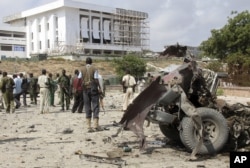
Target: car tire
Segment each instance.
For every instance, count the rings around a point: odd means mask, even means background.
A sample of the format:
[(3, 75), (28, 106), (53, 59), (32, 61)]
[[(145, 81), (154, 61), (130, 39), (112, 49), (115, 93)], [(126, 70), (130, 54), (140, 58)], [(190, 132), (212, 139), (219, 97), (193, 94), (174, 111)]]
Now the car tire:
[[(229, 135), (229, 131), (227, 123), (227, 121), (222, 114), (217, 111), (213, 109), (207, 108), (201, 107), (203, 108), (197, 108), (198, 111), (201, 117), (203, 123), (204, 137), (204, 141), (198, 153), (201, 154), (214, 154), (218, 152), (224, 147), (227, 142)], [(181, 122), (181, 129), (179, 132), (181, 141), (186, 148), (190, 151), (192, 151), (195, 147), (198, 142), (198, 138), (196, 129), (195, 128), (192, 119), (189, 117), (184, 117)]]

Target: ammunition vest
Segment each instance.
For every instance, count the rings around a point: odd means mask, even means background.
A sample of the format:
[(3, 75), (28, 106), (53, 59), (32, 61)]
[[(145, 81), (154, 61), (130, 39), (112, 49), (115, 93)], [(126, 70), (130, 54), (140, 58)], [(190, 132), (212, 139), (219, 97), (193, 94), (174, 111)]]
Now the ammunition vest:
[(90, 66), (85, 66), (82, 70), (83, 86), (85, 88), (91, 88), (91, 84), (94, 80), (94, 74), (96, 70), (95, 67), (94, 68), (91, 64)]

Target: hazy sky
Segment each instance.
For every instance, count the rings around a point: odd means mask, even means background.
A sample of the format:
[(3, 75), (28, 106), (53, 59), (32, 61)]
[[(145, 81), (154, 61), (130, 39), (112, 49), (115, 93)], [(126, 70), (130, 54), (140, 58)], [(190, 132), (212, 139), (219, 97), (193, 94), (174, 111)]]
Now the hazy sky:
[[(197, 46), (203, 41), (208, 39), (211, 35), (211, 29), (218, 29), (223, 27), (227, 22), (229, 16), (231, 16), (231, 11), (236, 11), (241, 12), (246, 10), (250, 10), (250, 0), (78, 0), (78, 1), (112, 7), (117, 8), (121, 8), (146, 12), (149, 14), (150, 36), (150, 49), (154, 51), (161, 51), (165, 45), (176, 44), (177, 42), (182, 45)], [(55, 0), (0, 0), (0, 17), (1, 17), (13, 14), (50, 2), (57, 1)]]

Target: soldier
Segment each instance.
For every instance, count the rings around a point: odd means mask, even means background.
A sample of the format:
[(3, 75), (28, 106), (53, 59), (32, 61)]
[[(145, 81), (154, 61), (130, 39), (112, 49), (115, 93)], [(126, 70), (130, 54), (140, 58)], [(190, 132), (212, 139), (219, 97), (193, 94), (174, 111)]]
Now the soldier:
[(66, 70), (63, 69), (62, 71), (62, 75), (59, 77), (58, 82), (58, 83), (60, 87), (60, 91), (61, 97), (60, 95), (61, 108), (62, 106), (61, 111), (64, 111), (65, 110), (64, 105), (65, 107), (64, 102), (65, 99), (66, 103), (66, 110), (69, 110), (70, 100), (70, 80), (68, 76), (66, 74)]
[(30, 75), (29, 83), (30, 83), (29, 87), (29, 91), (31, 102), (31, 104), (35, 104), (36, 106), (37, 102), (37, 92), (38, 84), (37, 86), (38, 79), (33, 76), (33, 73), (30, 73), (29, 77)]
[(57, 88), (57, 84), (56, 83), (53, 79), (52, 77), (52, 73), (49, 73), (49, 84), (50, 98), (50, 106), (51, 106), (55, 107), (54, 102), (54, 98), (55, 92)]
[[(101, 90), (101, 88), (98, 79), (98, 72), (96, 68), (92, 65), (92, 59), (89, 57), (87, 57), (86, 60), (86, 66), (82, 69), (83, 87), (84, 104), (85, 108), (87, 124), (88, 132), (99, 131), (102, 129), (99, 126), (99, 97)], [(94, 120), (94, 130), (91, 126), (91, 120), (92, 116)]]
[[(4, 104), (3, 99), (2, 92), (0, 89), (0, 113), (2, 108), (3, 110), (4, 108)], [(0, 84), (2, 79), (3, 75), (2, 77), (2, 72), (0, 69)]]
[(23, 104), (26, 108), (27, 104), (26, 97), (29, 86), (28, 79), (27, 81), (26, 75), (23, 75), (23, 73), (20, 73), (19, 76), (22, 80), (21, 86), (22, 90), (21, 94), (23, 98)]
[(13, 92), (13, 88), (15, 84), (13, 79), (7, 76), (7, 72), (3, 72), (3, 77), (1, 82), (0, 83), (0, 90), (2, 91), (4, 100), (6, 107), (6, 113), (10, 113), (10, 112), (14, 113), (15, 112), (14, 97)]
[(60, 74), (58, 73), (56, 73), (56, 80), (55, 81), (57, 85), (57, 89), (56, 92), (55, 92), (59, 100), (58, 105), (62, 104), (61, 103), (60, 100), (61, 96), (60, 91), (60, 87), (58, 83), (59, 77), (60, 79)]

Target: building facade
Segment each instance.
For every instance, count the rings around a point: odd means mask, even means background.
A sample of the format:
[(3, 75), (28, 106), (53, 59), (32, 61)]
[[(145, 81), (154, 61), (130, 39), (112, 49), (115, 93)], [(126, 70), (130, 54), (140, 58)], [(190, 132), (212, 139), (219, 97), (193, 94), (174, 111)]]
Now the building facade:
[(14, 27), (0, 26), (0, 60), (8, 58), (26, 58), (27, 54), (26, 53), (26, 44), (25, 29), (23, 28), (18, 27)]
[(79, 2), (71, 0), (60, 0), (22, 12), (18, 14), (7, 16), (3, 18), (3, 22), (16, 26), (25, 27), (26, 31), (27, 47), (27, 57), (37, 54), (47, 54), (48, 56), (65, 55), (108, 55), (125, 54), (128, 52), (140, 52), (149, 49), (149, 35), (148, 14), (144, 12), (135, 11), (117, 8), (113, 8), (101, 6)]

